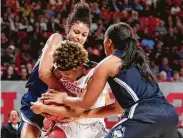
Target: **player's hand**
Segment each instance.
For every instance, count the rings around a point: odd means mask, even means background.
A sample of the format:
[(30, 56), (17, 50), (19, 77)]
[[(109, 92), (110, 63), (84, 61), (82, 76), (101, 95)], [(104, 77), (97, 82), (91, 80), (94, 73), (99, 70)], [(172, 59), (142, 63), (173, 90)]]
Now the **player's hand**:
[(43, 111), (44, 104), (40, 101), (35, 101), (37, 102), (31, 102), (31, 105), (33, 105), (29, 108), (36, 114), (41, 114)]
[(47, 133), (45, 134), (48, 135), (51, 131), (53, 127), (55, 124), (55, 122), (51, 120), (50, 120), (47, 118), (45, 118), (43, 122), (43, 131)]
[(41, 99), (44, 103), (45, 104), (55, 103), (59, 104), (63, 104), (63, 99), (68, 96), (67, 93), (58, 91), (51, 89), (49, 89), (49, 91), (43, 94), (42, 95)]

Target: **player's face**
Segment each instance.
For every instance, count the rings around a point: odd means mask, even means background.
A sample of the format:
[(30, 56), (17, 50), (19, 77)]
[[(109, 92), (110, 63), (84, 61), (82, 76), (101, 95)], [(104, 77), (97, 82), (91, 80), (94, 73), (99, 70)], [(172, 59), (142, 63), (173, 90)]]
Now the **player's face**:
[(75, 68), (71, 70), (65, 71), (61, 71), (57, 69), (54, 70), (54, 75), (59, 79), (60, 79), (72, 82), (76, 80), (77, 80), (77, 79), (81, 74), (82, 70), (81, 67), (77, 67), (79, 68)]
[(84, 24), (80, 22), (76, 22), (78, 23), (74, 23), (71, 27), (68, 33), (67, 37), (68, 39), (77, 43), (79, 43), (83, 45), (85, 43), (89, 33), (89, 28)]

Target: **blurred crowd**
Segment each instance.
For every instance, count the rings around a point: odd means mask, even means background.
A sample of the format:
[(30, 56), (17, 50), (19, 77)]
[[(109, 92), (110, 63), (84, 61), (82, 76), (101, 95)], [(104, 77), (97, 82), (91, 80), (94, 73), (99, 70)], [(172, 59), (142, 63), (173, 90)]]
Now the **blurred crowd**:
[[(183, 4), (182, 0), (84, 0), (89, 3), (92, 12), (93, 20), (91, 27), (89, 36), (85, 46), (89, 53), (90, 59), (91, 60), (98, 62), (104, 58), (105, 56), (103, 48), (103, 40), (105, 31), (110, 25), (121, 21), (130, 24), (132, 27), (134, 32), (134, 36), (139, 42), (139, 46), (142, 47), (149, 58), (151, 68), (159, 81), (166, 82), (183, 82)], [(44, 45), (51, 34), (57, 32), (64, 35), (64, 26), (68, 15), (71, 11), (74, 4), (80, 0), (2, 0), (1, 3), (1, 41), (1, 80), (27, 80), (32, 69), (39, 56)]]

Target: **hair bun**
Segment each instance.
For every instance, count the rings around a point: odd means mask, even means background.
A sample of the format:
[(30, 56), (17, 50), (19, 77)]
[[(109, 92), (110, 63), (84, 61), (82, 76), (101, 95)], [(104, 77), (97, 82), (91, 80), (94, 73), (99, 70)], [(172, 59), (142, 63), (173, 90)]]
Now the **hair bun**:
[(74, 7), (74, 9), (75, 17), (79, 17), (77, 18), (82, 17), (87, 17), (91, 16), (91, 12), (90, 8), (88, 4), (84, 2), (81, 2), (77, 3)]

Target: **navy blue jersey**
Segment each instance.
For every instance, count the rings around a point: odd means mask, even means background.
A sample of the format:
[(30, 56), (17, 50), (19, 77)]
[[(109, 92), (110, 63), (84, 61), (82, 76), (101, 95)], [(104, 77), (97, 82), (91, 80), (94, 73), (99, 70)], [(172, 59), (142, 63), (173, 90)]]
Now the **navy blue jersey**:
[[(134, 67), (131, 67), (131, 68), (125, 71), (121, 70), (113, 77), (109, 77), (108, 81), (112, 90), (113, 94), (114, 92), (115, 97), (118, 101), (122, 108), (128, 108), (130, 107), (136, 103), (145, 99), (155, 98), (159, 98), (164, 97), (162, 93), (159, 88), (158, 84), (156, 82), (152, 83), (147, 82), (143, 80), (141, 75), (139, 71)], [(119, 57), (122, 55), (122, 52), (119, 50), (116, 51), (112, 54)]]
[[(40, 56), (31, 73), (27, 83), (25, 87), (28, 88), (38, 96), (42, 95), (41, 94), (46, 92), (48, 88), (48, 85), (43, 82), (39, 77), (39, 68), (40, 60), (41, 56)], [(66, 37), (64, 36), (61, 37), (63, 38), (61, 39), (66, 40)]]
[[(121, 119), (111, 130), (105, 137), (108, 138), (118, 138), (116, 137), (123, 138), (121, 137), (128, 138), (132, 138), (136, 137), (137, 138), (154, 137), (158, 138), (163, 137), (168, 137), (172, 138), (177, 136), (177, 132), (178, 116), (175, 107), (167, 102), (159, 88), (158, 84), (155, 82), (150, 83), (143, 80), (142, 76), (136, 67), (132, 66), (132, 67), (126, 70), (125, 71), (121, 69), (114, 77), (109, 77), (108, 82), (116, 99), (122, 108), (124, 108), (125, 112), (122, 116)], [(112, 54), (120, 58), (122, 55), (122, 53), (119, 49)]]

